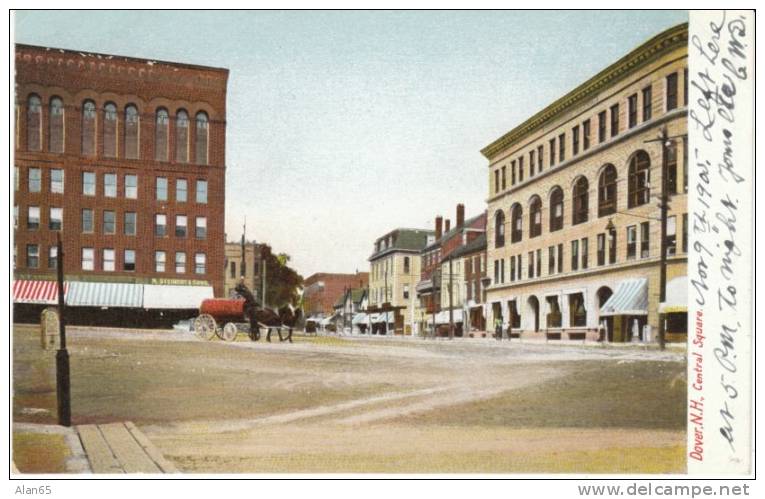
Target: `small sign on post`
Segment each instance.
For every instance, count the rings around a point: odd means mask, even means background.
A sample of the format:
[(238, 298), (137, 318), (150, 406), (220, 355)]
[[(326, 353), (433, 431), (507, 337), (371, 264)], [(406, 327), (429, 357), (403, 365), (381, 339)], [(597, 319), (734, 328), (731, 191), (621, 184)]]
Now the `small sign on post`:
[(57, 349), (59, 345), (59, 315), (57, 310), (53, 307), (50, 307), (43, 310), (40, 317), (41, 346), (44, 350), (53, 349)]

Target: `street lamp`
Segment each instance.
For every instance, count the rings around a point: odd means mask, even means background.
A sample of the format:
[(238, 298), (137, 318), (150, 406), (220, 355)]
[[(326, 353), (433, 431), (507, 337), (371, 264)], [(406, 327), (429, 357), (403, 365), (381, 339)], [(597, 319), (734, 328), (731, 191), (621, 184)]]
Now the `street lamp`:
[(57, 407), (58, 421), (60, 425), (68, 427), (71, 425), (70, 369), (69, 362), (69, 356), (66, 345), (65, 314), (64, 285), (64, 274), (63, 270), (64, 254), (61, 233), (57, 231), (57, 276), (59, 319), (59, 324), (60, 344), (56, 354)]

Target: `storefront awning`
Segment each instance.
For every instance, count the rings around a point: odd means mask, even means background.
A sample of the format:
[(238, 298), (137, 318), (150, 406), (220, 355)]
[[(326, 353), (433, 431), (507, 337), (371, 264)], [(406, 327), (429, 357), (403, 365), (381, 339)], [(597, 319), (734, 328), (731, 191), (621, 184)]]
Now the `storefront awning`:
[(158, 285), (157, 285), (143, 285), (143, 308), (148, 309), (198, 309), (203, 300), (214, 297), (213, 288), (209, 286)]
[[(450, 324), (449, 314), (449, 310), (443, 310), (436, 314), (436, 324)], [(463, 309), (452, 309), (454, 323), (463, 322)]]
[(352, 324), (356, 324), (367, 323), (367, 314), (363, 313), (356, 313), (352, 320)]
[(325, 326), (331, 324), (331, 323), (338, 315), (337, 313), (333, 313), (332, 315), (321, 320), (320, 324)]
[(423, 292), (433, 290), (434, 286), (432, 279), (426, 279), (428, 280), (423, 280), (418, 283), (415, 288), (418, 293), (422, 293)]
[[(13, 285), (13, 299), (14, 303), (44, 304), (58, 304), (58, 291), (57, 282), (53, 281), (14, 280)], [(65, 282), (64, 287), (65, 297), (69, 288), (69, 283)]]
[(372, 314), (371, 319), (371, 323), (394, 323), (394, 312), (382, 312), (384, 313)]
[(659, 313), (682, 313), (687, 312), (688, 298), (688, 289), (687, 276), (680, 276), (673, 279), (667, 283), (666, 292), (666, 301), (659, 304)]
[(600, 309), (600, 316), (631, 315), (646, 315), (648, 303), (647, 286), (647, 280), (643, 278), (625, 280), (620, 282), (615, 292)]
[(72, 306), (115, 307), (139, 308), (143, 305), (144, 291), (144, 286), (140, 284), (104, 282), (71, 282), (68, 293), (66, 297), (66, 305)]

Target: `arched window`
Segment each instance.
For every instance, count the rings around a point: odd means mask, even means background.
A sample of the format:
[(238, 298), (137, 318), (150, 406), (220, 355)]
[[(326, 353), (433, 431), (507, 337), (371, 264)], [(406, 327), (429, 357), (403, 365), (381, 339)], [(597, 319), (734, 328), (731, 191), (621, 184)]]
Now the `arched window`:
[(407, 274), (410, 272), (410, 258), (408, 257), (404, 257), (404, 273)]
[(603, 169), (599, 177), (598, 192), (598, 216), (601, 217), (615, 213), (617, 204), (617, 172), (614, 165), (608, 164)]
[(42, 146), (42, 137), (41, 128), (42, 120), (41, 101), (39, 96), (35, 95), (30, 95), (28, 99), (27, 108), (27, 149), (30, 151), (40, 151)]
[(93, 156), (96, 152), (96, 142), (95, 138), (96, 128), (96, 104), (92, 101), (89, 100), (84, 102), (82, 110), (82, 132), (81, 143), (82, 155)]
[(530, 204), (529, 225), (529, 237), (536, 237), (541, 235), (542, 229), (541, 216), (542, 218), (542, 203), (540, 197), (535, 195)]
[(520, 204), (516, 203), (511, 210), (511, 242), (515, 243), (522, 240), (522, 227), (523, 223), (522, 216), (522, 208)]
[(166, 109), (159, 109), (156, 113), (155, 144), (155, 159), (158, 161), (168, 161), (168, 143), (169, 115)]
[(556, 186), (551, 193), (550, 198), (550, 232), (560, 230), (564, 227), (563, 226), (564, 206), (563, 207), (564, 197), (562, 189), (558, 186)]
[(495, 248), (503, 247), (505, 242), (505, 217), (503, 211), (500, 210), (495, 213)]
[(585, 177), (581, 177), (574, 183), (573, 194), (573, 201), (572, 224), (576, 225), (588, 221), (589, 207), (588, 198), (589, 194), (588, 189), (589, 185), (587, 180)]
[(117, 127), (118, 117), (116, 105), (110, 102), (105, 105), (104, 110), (103, 137), (103, 154), (107, 157), (117, 157)]
[(205, 165), (208, 164), (208, 148), (209, 126), (207, 113), (199, 112), (196, 116), (196, 125), (195, 140), (196, 138), (195, 159), (197, 164)]
[(176, 117), (176, 161), (182, 163), (188, 163), (188, 146), (189, 139), (188, 128), (189, 124), (188, 115), (185, 110), (178, 110)]
[(629, 163), (628, 194), (628, 207), (630, 208), (642, 205), (648, 203), (650, 196), (650, 159), (648, 155), (645, 151), (641, 150), (634, 154)]
[(64, 108), (62, 99), (57, 97), (53, 97), (50, 102), (49, 111), (49, 148), (50, 152), (60, 153), (64, 152)]
[(124, 141), (125, 143), (125, 157), (129, 159), (139, 159), (139, 140), (140, 124), (138, 111), (135, 105), (129, 104), (125, 109)]

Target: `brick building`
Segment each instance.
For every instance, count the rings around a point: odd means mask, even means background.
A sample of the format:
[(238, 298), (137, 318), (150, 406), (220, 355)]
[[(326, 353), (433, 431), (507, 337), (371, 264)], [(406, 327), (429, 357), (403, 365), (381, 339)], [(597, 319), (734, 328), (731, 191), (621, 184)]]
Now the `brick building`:
[[(223, 293), (226, 100), (228, 70), (216, 68), (17, 44), (15, 48), (14, 277), (17, 283), (54, 281), (56, 270), (56, 232), (62, 233), (66, 278), (69, 283), (67, 302), (75, 306), (139, 308), (197, 308), (200, 297)], [(46, 303), (46, 297), (19, 293), (13, 298), (20, 303)]]
[[(659, 34), (481, 150), (489, 161), (488, 174), (489, 185), (487, 247), (491, 285), (487, 290), (487, 300), (491, 305), (490, 325), (496, 316), (518, 334), (598, 338), (605, 334), (614, 341), (655, 339), (661, 310), (666, 312), (668, 338), (683, 338), (686, 326), (685, 299), (681, 290), (687, 289), (687, 25), (680, 25)], [(670, 198), (667, 225), (667, 301), (659, 304), (660, 254), (660, 213), (658, 196), (665, 185)]]
[(304, 316), (309, 317), (330, 317), (333, 313), (336, 302), (344, 296), (347, 289), (358, 288), (367, 288), (369, 281), (369, 272), (356, 272), (355, 274), (333, 273), (315, 273), (304, 280), (303, 303)]

